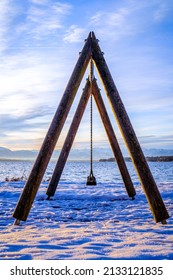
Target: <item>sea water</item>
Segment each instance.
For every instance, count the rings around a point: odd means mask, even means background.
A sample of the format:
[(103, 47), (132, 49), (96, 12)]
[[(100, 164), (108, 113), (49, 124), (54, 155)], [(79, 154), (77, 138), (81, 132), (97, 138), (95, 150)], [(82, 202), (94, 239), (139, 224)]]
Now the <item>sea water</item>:
[[(0, 182), (7, 180), (17, 179), (20, 181), (26, 180), (30, 173), (34, 162), (25, 160), (0, 160)], [(78, 183), (85, 182), (87, 177), (90, 172), (90, 163), (83, 161), (74, 161), (70, 162), (67, 162), (64, 169), (61, 177), (61, 181), (73, 182)], [(122, 180), (116, 162), (93, 162), (93, 168), (94, 174), (98, 182), (102, 183), (115, 182), (119, 182)], [(148, 164), (156, 182), (160, 183), (161, 182), (173, 182), (173, 162), (149, 162)], [(43, 179), (45, 181), (50, 179), (54, 170), (56, 163), (55, 161), (51, 161), (48, 166)], [(129, 171), (131, 178), (136, 184), (139, 180), (133, 165), (131, 162), (126, 162), (127, 167)]]

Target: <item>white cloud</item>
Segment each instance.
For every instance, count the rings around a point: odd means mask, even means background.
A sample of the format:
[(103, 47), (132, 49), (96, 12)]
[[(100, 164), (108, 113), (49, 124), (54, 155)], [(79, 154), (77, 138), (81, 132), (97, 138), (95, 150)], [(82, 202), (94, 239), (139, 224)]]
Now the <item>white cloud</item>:
[(122, 7), (124, 8), (114, 9), (114, 10), (110, 12), (106, 11), (98, 11), (95, 15), (91, 16), (90, 20), (89, 21), (89, 25), (92, 30), (95, 30), (99, 37), (102, 37), (105, 41), (111, 38), (111, 40), (115, 41), (120, 39), (126, 36), (130, 36), (134, 34), (136, 32), (136, 28), (132, 21), (129, 20), (134, 10), (130, 7), (126, 8)]
[[(18, 33), (28, 34), (36, 39), (40, 39), (52, 34), (55, 34), (59, 29), (63, 28), (63, 22), (64, 16), (68, 15), (70, 13), (71, 9), (72, 8), (70, 4), (60, 3), (61, 2), (47, 1), (41, 2), (37, 0), (38, 1), (32, 1), (32, 3), (29, 7), (26, 13), (26, 17), (25, 22), (24, 22), (18, 26)], [(36, 5), (36, 4), (40, 4), (41, 5)]]
[(104, 14), (104, 13), (100, 11), (98, 12), (90, 18), (90, 24), (92, 24), (96, 26), (100, 25), (101, 20)]
[(112, 26), (118, 26), (116, 27), (120, 26), (120, 27), (125, 23), (126, 17), (129, 13), (128, 9), (123, 8), (119, 10), (118, 13), (110, 13), (108, 19), (108, 24)]
[(172, 4), (170, 0), (170, 2), (168, 1), (164, 1), (164, 2), (162, 1), (155, 10), (154, 13), (154, 20), (159, 22), (163, 20), (168, 16), (172, 14), (173, 8), (173, 2)]
[(6, 56), (3, 61), (1, 61), (0, 81), (0, 85), (1, 105), (2, 106), (1, 113), (6, 113), (7, 107), (10, 114), (21, 115), (30, 108), (37, 108), (37, 106), (42, 104), (46, 106), (47, 102), (53, 107), (55, 100), (57, 100), (56, 91), (63, 88), (63, 84), (62, 79), (64, 76), (62, 69), (64, 69), (63, 62), (59, 60), (55, 60), (51, 57), (49, 57), (49, 61), (44, 59), (44, 55), (39, 54), (35, 53), (24, 52), (23, 54), (19, 54), (14, 56)]
[(11, 0), (1, 0), (0, 3), (0, 52), (4, 51), (8, 46), (9, 44), (8, 39), (9, 41), (9, 35), (8, 33), (10, 29), (10, 24), (14, 14), (16, 13), (15, 7), (12, 7), (11, 4)]
[(80, 42), (84, 40), (83, 39), (86, 35), (86, 30), (83, 28), (81, 28), (75, 25), (72, 25), (67, 31), (64, 37), (64, 41), (72, 43), (76, 42)]
[[(49, 125), (57, 108), (64, 90), (68, 77), (66, 68), (67, 66), (66, 58), (63, 56), (57, 56), (57, 53), (51, 53), (40, 52), (36, 49), (31, 51), (27, 49), (21, 53), (13, 55), (7, 55), (1, 60), (0, 69), (0, 98), (1, 102), (0, 123), (1, 146), (6, 146), (8, 142), (11, 146), (15, 147), (17, 145), (27, 149), (28, 148), (32, 148), (32, 144), (35, 142), (40, 145), (47, 131)], [(25, 134), (26, 140), (23, 144), (22, 142), (23, 134)], [(37, 138), (42, 139), (37, 143)], [(8, 135), (11, 131), (11, 136)]]
[(47, 3), (49, 1), (45, 0), (30, 0), (31, 3), (36, 4), (43, 5)]
[(92, 16), (90, 20), (90, 24), (95, 24), (93, 25), (99, 26), (104, 23), (108, 26), (106, 27), (113, 26), (121, 26), (125, 23), (126, 19), (126, 15), (127, 17), (129, 13), (129, 10), (126, 8), (122, 8), (115, 12), (105, 12), (101, 11), (97, 12), (94, 16)]

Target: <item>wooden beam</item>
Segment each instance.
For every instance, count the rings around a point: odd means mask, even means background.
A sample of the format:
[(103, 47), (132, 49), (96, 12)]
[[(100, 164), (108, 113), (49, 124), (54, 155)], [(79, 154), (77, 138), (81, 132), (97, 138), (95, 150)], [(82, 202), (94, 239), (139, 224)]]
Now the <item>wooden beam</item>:
[(54, 195), (60, 179), (62, 173), (65, 165), (74, 140), (80, 123), (84, 112), (88, 102), (89, 97), (91, 93), (91, 91), (90, 82), (88, 78), (80, 100), (74, 116), (63, 146), (56, 165), (50, 182), (47, 191), (48, 198)]
[(67, 86), (55, 115), (46, 136), (36, 160), (20, 197), (15, 210), (12, 216), (18, 220), (26, 221), (42, 179), (56, 144), (70, 109), (86, 69), (89, 61), (91, 57), (91, 32), (89, 35), (82, 50)]
[(139, 143), (131, 123), (124, 106), (114, 82), (107, 65), (102, 52), (100, 48), (97, 39), (92, 31), (92, 57), (96, 64), (98, 71), (100, 75), (105, 89), (109, 100), (118, 123), (126, 144), (131, 155), (132, 160), (136, 169), (144, 191), (149, 204), (156, 222), (161, 222), (169, 218), (169, 215), (167, 211), (161, 196), (154, 179), (148, 165)]
[(96, 81), (94, 78), (92, 85), (92, 89), (93, 95), (99, 111), (101, 118), (107, 134), (113, 152), (118, 166), (127, 192), (130, 198), (131, 196), (133, 199), (136, 194), (135, 190), (131, 179), (127, 168), (125, 162), (120, 148), (116, 137), (112, 126), (106, 109)]

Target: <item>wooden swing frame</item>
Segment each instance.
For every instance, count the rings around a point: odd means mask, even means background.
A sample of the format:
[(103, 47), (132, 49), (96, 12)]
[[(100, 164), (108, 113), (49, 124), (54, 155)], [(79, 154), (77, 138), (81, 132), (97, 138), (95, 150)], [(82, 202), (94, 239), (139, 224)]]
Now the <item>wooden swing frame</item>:
[[(36, 195), (50, 159), (56, 145), (76, 94), (80, 84), (89, 62), (92, 58), (101, 78), (107, 96), (127, 147), (136, 170), (153, 215), (155, 221), (164, 224), (169, 217), (168, 213), (156, 184), (146, 160), (134, 130), (116, 87), (97, 40), (95, 36), (94, 32), (90, 32), (86, 40), (82, 51), (79, 56), (78, 60), (73, 71), (62, 98), (51, 124), (30, 174), (12, 216), (16, 219), (15, 224), (19, 224), (21, 220), (26, 221)], [(134, 198), (136, 193), (124, 160), (113, 129), (111, 124), (96, 81), (94, 78), (92, 85), (92, 92), (108, 137), (110, 143), (120, 171), (127, 192), (130, 197)], [(80, 101), (63, 147), (47, 191), (48, 196), (53, 196), (59, 181), (79, 125), (88, 100), (90, 95), (90, 82), (88, 78)]]

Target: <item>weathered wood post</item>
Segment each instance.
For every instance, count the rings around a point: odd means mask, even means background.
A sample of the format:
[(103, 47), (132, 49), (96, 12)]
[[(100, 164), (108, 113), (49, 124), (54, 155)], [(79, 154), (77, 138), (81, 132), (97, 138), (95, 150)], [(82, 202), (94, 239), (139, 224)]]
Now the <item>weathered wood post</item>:
[(91, 91), (90, 82), (88, 78), (80, 100), (74, 116), (63, 146), (56, 165), (50, 182), (46, 193), (48, 195), (48, 199), (50, 196), (54, 196), (56, 189), (58, 184), (65, 165), (74, 140), (80, 123), (84, 112), (87, 105), (88, 101)]
[(107, 65), (102, 52), (100, 48), (97, 39), (92, 31), (92, 57), (95, 62), (103, 83), (105, 89), (109, 100), (121, 131), (124, 138), (126, 144), (131, 155), (132, 160), (136, 169), (147, 199), (156, 222), (160, 222), (165, 223), (166, 219), (168, 219), (169, 215), (167, 211), (159, 191), (153, 177), (146, 160), (139, 143), (131, 123), (126, 111), (114, 82)]
[(82, 51), (79, 57), (72, 74), (62, 98), (49, 129), (46, 136), (36, 160), (32, 169), (29, 177), (26, 183), (15, 210), (12, 216), (17, 219), (17, 223), (21, 220), (26, 221), (28, 215), (32, 206), (35, 197), (42, 179), (56, 144), (70, 109), (77, 91), (86, 69), (89, 61), (91, 57), (91, 32), (86, 41)]
[(94, 78), (92, 85), (93, 95), (94, 97), (103, 123), (113, 152), (123, 180), (128, 195), (134, 199), (135, 194), (136, 196), (136, 192), (135, 190), (125, 162), (120, 148), (116, 137), (112, 126), (106, 109), (96, 81)]

